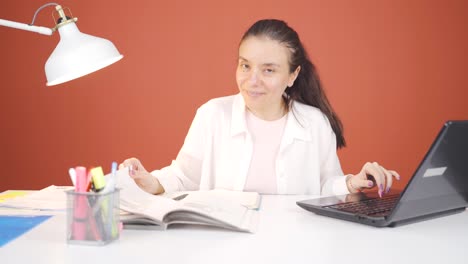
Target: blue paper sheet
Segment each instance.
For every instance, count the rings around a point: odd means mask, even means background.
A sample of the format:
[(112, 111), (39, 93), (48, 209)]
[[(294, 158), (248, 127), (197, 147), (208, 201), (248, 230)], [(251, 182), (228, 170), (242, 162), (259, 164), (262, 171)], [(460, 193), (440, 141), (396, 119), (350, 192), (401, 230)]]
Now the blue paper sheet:
[(4, 245), (25, 233), (46, 220), (52, 216), (26, 216), (20, 215), (22, 216), (0, 216), (0, 247), (4, 246)]

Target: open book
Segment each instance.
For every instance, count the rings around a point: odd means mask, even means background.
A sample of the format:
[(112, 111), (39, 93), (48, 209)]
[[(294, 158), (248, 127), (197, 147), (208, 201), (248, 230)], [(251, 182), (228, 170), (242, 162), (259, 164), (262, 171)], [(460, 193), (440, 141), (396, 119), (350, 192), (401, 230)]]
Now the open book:
[(245, 232), (255, 232), (258, 221), (258, 210), (261, 196), (257, 193), (251, 192), (242, 192), (221, 190), (181, 192), (162, 195), (152, 195), (140, 189), (129, 175), (127, 169), (122, 169), (117, 172), (116, 184), (120, 191), (120, 208), (125, 212), (120, 215), (120, 220), (124, 223), (124, 228), (145, 229), (158, 229), (165, 230), (170, 224), (192, 224), (212, 226)]

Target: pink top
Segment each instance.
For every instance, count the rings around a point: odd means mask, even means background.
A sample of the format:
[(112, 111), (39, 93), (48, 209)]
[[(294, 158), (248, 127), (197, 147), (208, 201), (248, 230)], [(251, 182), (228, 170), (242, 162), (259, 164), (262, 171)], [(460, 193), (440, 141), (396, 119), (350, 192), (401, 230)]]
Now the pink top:
[(274, 194), (278, 193), (277, 189), (276, 168), (276, 161), (287, 118), (287, 114), (278, 120), (270, 121), (262, 120), (247, 110), (246, 113), (246, 124), (252, 138), (253, 146), (252, 158), (251, 160), (244, 191), (253, 191), (265, 194)]

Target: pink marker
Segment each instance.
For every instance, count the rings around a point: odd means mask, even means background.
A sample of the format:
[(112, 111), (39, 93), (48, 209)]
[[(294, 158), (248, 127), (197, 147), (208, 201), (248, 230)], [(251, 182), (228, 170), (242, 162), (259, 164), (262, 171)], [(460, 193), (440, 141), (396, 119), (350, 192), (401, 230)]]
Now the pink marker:
[(75, 192), (86, 192), (86, 188), (88, 179), (87, 176), (86, 172), (86, 168), (81, 166), (79, 166), (75, 168), (76, 178)]
[(72, 239), (77, 240), (85, 240), (86, 236), (88, 212), (88, 202), (87, 197), (83, 194), (75, 194), (74, 201), (73, 215), (72, 228)]
[[(72, 232), (72, 238), (76, 240), (86, 240), (86, 229), (87, 209), (88, 205), (87, 198), (84, 194), (75, 194), (74, 204)], [(75, 191), (78, 193), (82, 193), (86, 192), (87, 179), (86, 168), (81, 166), (75, 167), (76, 180)]]

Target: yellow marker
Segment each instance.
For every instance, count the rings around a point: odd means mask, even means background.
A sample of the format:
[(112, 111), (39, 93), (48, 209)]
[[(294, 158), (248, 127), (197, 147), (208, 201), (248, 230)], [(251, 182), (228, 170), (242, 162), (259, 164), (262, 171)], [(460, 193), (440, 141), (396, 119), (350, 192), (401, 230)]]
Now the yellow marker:
[(92, 180), (94, 188), (95, 191), (98, 192), (105, 188), (106, 183), (103, 172), (102, 167), (95, 167), (90, 170), (90, 172), (92, 176)]

